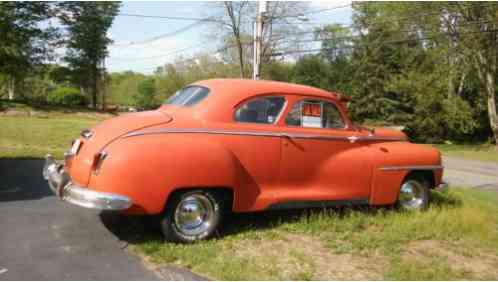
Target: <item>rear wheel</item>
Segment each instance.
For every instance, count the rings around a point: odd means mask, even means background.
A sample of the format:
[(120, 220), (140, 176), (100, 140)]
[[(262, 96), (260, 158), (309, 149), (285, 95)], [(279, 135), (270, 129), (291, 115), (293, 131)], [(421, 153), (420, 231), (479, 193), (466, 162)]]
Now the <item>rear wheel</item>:
[(222, 216), (222, 202), (216, 194), (201, 190), (197, 190), (174, 195), (172, 199), (169, 203), (161, 220), (161, 228), (166, 240), (175, 242), (190, 243), (208, 238), (213, 235), (220, 224)]
[(408, 210), (421, 210), (427, 208), (429, 201), (429, 186), (427, 182), (423, 178), (419, 177), (411, 176), (412, 177), (407, 177), (400, 187), (400, 190), (397, 203), (398, 207)]

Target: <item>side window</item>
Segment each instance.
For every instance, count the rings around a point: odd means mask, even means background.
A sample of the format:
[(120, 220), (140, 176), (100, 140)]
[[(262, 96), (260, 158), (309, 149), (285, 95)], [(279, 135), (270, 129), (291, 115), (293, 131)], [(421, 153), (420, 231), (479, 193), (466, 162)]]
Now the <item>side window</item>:
[(275, 123), (279, 115), (282, 110), (285, 103), (285, 97), (269, 96), (271, 97), (262, 97), (253, 99), (242, 104), (235, 112), (235, 120), (241, 122), (260, 123), (267, 124), (271, 124)]
[(327, 101), (310, 99), (308, 100), (302, 100), (295, 104), (286, 117), (286, 125), (297, 126), (316, 128), (344, 128), (345, 124), (339, 111), (333, 103)]

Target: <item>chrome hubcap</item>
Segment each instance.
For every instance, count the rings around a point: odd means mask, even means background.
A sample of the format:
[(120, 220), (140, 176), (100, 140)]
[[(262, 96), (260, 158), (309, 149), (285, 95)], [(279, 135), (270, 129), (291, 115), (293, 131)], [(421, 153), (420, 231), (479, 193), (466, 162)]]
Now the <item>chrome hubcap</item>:
[(399, 202), (402, 207), (411, 210), (415, 209), (419, 209), (423, 206), (424, 200), (424, 190), (422, 186), (418, 182), (413, 180), (408, 180), (410, 181), (405, 182), (401, 187), (399, 198)]
[(196, 236), (201, 235), (207, 231), (212, 224), (215, 212), (212, 202), (205, 196), (200, 194), (198, 195), (192, 195), (185, 198), (179, 203), (175, 211), (174, 220), (175, 218), (175, 224), (179, 231), (184, 234), (190, 236)]

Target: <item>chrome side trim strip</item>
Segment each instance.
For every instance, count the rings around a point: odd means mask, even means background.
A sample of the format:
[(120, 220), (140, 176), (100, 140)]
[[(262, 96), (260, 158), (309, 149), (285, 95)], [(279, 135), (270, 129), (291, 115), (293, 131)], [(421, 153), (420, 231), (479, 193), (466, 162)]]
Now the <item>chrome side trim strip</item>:
[(415, 165), (411, 166), (387, 166), (381, 167), (378, 169), (385, 171), (390, 171), (409, 170), (442, 170), (444, 167), (440, 165)]
[(253, 131), (239, 131), (235, 130), (213, 129), (200, 129), (194, 128), (192, 129), (167, 129), (145, 130), (128, 133), (121, 138), (125, 138), (143, 135), (160, 134), (188, 133), (193, 134), (213, 134), (236, 135), (253, 136), (276, 137), (283, 137), (293, 139), (305, 139), (328, 140), (336, 140), (352, 142), (363, 141), (406, 141), (406, 138), (385, 137), (365, 136), (329, 136), (313, 134), (294, 133), (284, 132), (275, 132)]

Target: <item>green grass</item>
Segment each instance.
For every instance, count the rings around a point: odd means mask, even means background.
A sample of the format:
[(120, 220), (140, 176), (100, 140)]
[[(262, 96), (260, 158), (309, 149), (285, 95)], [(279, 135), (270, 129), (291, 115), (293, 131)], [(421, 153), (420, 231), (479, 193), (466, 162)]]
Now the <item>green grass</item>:
[(72, 140), (78, 136), (81, 130), (92, 126), (104, 118), (106, 116), (96, 115), (90, 112), (85, 112), (65, 113), (56, 111), (52, 112), (43, 111), (33, 116), (22, 115), (18, 116), (5, 116), (0, 115), (0, 158), (41, 158), (50, 153), (59, 159), (63, 158), (63, 153), (69, 149)]
[(437, 144), (439, 145), (434, 145), (439, 149), (440, 149), (443, 155), (463, 158), (484, 161), (494, 162), (498, 162), (498, 151), (495, 145), (491, 144), (471, 145)]
[(498, 279), (498, 199), (496, 193), (462, 189), (454, 189), (447, 193), (433, 192), (433, 203), (428, 210), (420, 212), (403, 212), (389, 209), (321, 210), (299, 212), (267, 213), (231, 216), (225, 226), (222, 236), (208, 241), (190, 245), (173, 244), (164, 242), (156, 230), (139, 234), (133, 241), (133, 249), (155, 264), (177, 264), (213, 279), (228, 280), (324, 280), (377, 279), (404, 280)]

